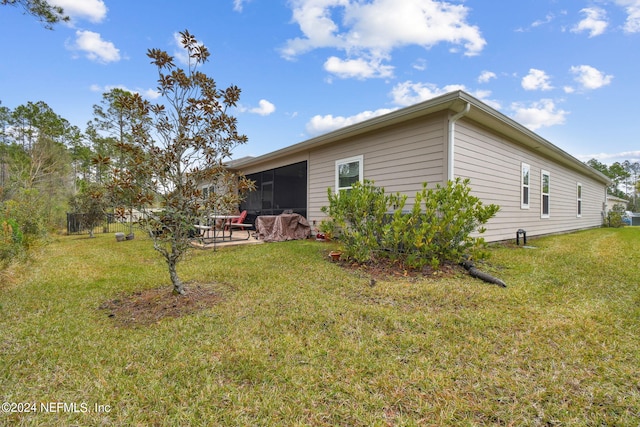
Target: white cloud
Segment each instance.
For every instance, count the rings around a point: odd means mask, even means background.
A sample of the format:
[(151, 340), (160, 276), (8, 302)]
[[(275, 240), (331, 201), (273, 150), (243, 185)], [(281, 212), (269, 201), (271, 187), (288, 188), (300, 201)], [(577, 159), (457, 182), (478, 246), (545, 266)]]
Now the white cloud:
[(101, 86), (96, 84), (90, 85), (90, 91), (95, 92), (104, 93), (109, 92), (114, 89), (121, 89), (125, 91), (133, 93), (137, 93), (141, 95), (146, 99), (153, 100), (159, 98), (161, 95), (157, 90), (153, 89), (131, 89), (123, 85), (111, 85)]
[(549, 77), (544, 71), (532, 68), (531, 68), (528, 75), (523, 78), (521, 82), (522, 87), (526, 90), (549, 90), (553, 89), (549, 82)]
[(555, 15), (553, 14), (547, 14), (544, 19), (540, 20), (537, 20), (532, 23), (531, 26), (533, 28), (545, 25), (550, 23), (555, 19)]
[(259, 102), (257, 107), (252, 108), (241, 105), (238, 106), (238, 110), (241, 112), (246, 112), (263, 116), (267, 116), (275, 112), (276, 108), (274, 104), (262, 98)]
[(593, 67), (588, 65), (581, 65), (579, 66), (572, 66), (570, 70), (575, 76), (575, 81), (579, 83), (583, 89), (591, 90), (600, 88), (610, 84), (613, 78), (613, 75), (607, 75)]
[(263, 116), (271, 115), (274, 111), (275, 113), (276, 108), (274, 104), (262, 98), (259, 102), (259, 106), (248, 110), (249, 112)]
[(596, 7), (586, 8), (579, 11), (587, 16), (570, 30), (575, 33), (579, 33), (585, 31), (589, 32), (589, 37), (594, 37), (604, 33), (608, 25), (606, 10)]
[[(281, 54), (288, 59), (292, 59), (299, 55), (318, 48), (334, 48), (345, 52), (350, 59), (340, 60), (334, 56), (328, 60), (340, 73), (346, 68), (367, 65), (364, 72), (370, 73), (373, 63), (377, 72), (371, 73), (371, 77), (388, 77), (390, 66), (381, 65), (383, 60), (388, 60), (392, 51), (397, 48), (410, 45), (418, 45), (428, 49), (440, 43), (447, 43), (457, 46), (463, 46), (467, 56), (479, 55), (486, 43), (478, 28), (467, 23), (468, 7), (437, 0), (373, 0), (369, 2), (354, 0), (292, 0), (293, 19), (299, 26), (303, 36), (293, 39), (289, 39), (281, 50)], [(366, 77), (361, 73), (350, 72), (346, 74), (361, 78)], [(333, 17), (342, 16), (340, 22)]]
[(308, 134), (313, 136), (325, 133), (372, 118), (389, 113), (396, 109), (379, 109), (374, 111), (365, 111), (353, 116), (348, 117), (328, 115), (316, 115), (307, 123), (306, 128)]
[(416, 104), (450, 92), (461, 90), (471, 94), (485, 103), (496, 109), (501, 109), (500, 102), (488, 98), (492, 95), (491, 91), (483, 90), (470, 91), (464, 85), (454, 84), (445, 86), (441, 88), (434, 84), (428, 83), (405, 81), (394, 86), (390, 93), (394, 104), (402, 107)]
[(628, 151), (617, 153), (601, 153), (585, 155), (578, 155), (577, 158), (584, 161), (587, 161), (591, 159), (596, 159), (604, 163), (611, 164), (617, 161), (621, 162), (625, 160), (628, 160), (633, 163), (634, 162), (640, 161), (640, 151)]
[[(394, 104), (403, 107), (416, 104), (450, 92), (467, 89), (462, 85), (449, 85), (439, 88), (436, 85), (427, 83), (415, 83), (411, 81), (406, 81), (395, 86), (390, 93)], [(328, 115), (316, 115), (307, 123), (306, 127), (307, 133), (313, 136), (331, 131), (346, 126), (395, 111), (398, 108), (391, 108), (389, 109), (380, 109), (373, 111), (365, 111), (349, 117)], [(490, 91), (477, 91), (471, 94), (496, 109), (501, 109), (500, 104), (496, 101), (487, 98), (492, 95)]]
[(363, 79), (377, 77), (393, 77), (394, 66), (382, 65), (380, 59), (367, 60), (363, 58), (344, 60), (343, 60), (334, 56), (328, 58), (324, 65), (325, 70), (342, 78), (356, 78)]
[(416, 104), (456, 90), (465, 90), (465, 85), (447, 85), (442, 88), (438, 88), (435, 84), (406, 81), (396, 85), (392, 90), (391, 94), (394, 104), (401, 106), (407, 106)]
[(471, 96), (472, 95), (491, 107), (497, 110), (501, 110), (502, 107), (500, 102), (489, 98), (492, 94), (492, 92), (487, 90), (478, 90), (471, 92)]
[(415, 61), (415, 63), (411, 66), (415, 69), (419, 71), (425, 71), (427, 68), (427, 61), (424, 59), (420, 58)]
[(498, 78), (494, 72), (484, 70), (480, 75), (477, 80), (480, 83), (488, 83), (490, 80)]
[(552, 24), (555, 21), (561, 16), (567, 15), (568, 12), (565, 10), (561, 10), (556, 13), (548, 13), (543, 19), (539, 19), (533, 22), (527, 27), (520, 27), (515, 30), (517, 32), (528, 32), (534, 29)]
[(243, 11), (244, 3), (250, 1), (248, 0), (234, 0), (233, 2), (234, 4), (234, 8), (233, 6), (234, 11), (238, 12), (242, 12)]
[(640, 0), (615, 0), (615, 3), (624, 8), (627, 14), (627, 18), (624, 27), (624, 31), (628, 33), (636, 33), (640, 32)]
[(535, 130), (542, 127), (547, 127), (564, 123), (568, 112), (557, 108), (552, 99), (543, 99), (528, 106), (521, 103), (514, 103), (511, 107), (515, 112), (513, 116), (516, 121), (532, 130)]
[(112, 42), (102, 40), (101, 34), (90, 31), (84, 31), (78, 30), (76, 33), (76, 39), (73, 45), (67, 46), (72, 50), (78, 50), (84, 52), (88, 59), (102, 63), (115, 62), (121, 59), (119, 51)]
[(64, 14), (75, 20), (76, 18), (81, 19), (86, 19), (94, 23), (98, 23), (103, 21), (107, 14), (107, 8), (102, 0), (48, 0), (49, 3), (55, 6), (59, 6), (63, 8)]

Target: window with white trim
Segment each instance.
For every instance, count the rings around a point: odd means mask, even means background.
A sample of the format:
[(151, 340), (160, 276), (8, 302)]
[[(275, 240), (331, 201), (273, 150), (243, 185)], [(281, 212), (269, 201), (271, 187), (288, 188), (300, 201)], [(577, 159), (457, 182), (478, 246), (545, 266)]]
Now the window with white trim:
[(363, 156), (360, 155), (344, 159), (337, 160), (335, 164), (335, 186), (336, 192), (343, 190), (350, 190), (355, 182), (363, 182)]
[(581, 217), (582, 215), (582, 185), (581, 183), (577, 183), (577, 217)]
[(549, 218), (550, 214), (550, 172), (542, 170), (541, 173), (541, 218)]
[(530, 187), (530, 165), (522, 162), (521, 167), (521, 209), (529, 209)]

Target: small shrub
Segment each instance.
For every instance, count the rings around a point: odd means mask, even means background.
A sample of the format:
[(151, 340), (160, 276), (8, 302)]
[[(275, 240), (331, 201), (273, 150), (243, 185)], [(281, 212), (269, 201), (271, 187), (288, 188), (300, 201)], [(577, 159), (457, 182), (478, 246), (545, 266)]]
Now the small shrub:
[(607, 214), (604, 225), (608, 227), (617, 228), (625, 226), (623, 219), (625, 212), (625, 206), (622, 204), (615, 204), (612, 210), (608, 211)]
[(613, 211), (609, 211), (607, 214), (605, 226), (615, 228), (619, 228), (624, 226), (625, 224), (623, 221), (623, 214), (619, 212)]
[(335, 194), (328, 189), (329, 206), (321, 210), (331, 218), (325, 222), (325, 227), (339, 232), (346, 257), (362, 263), (384, 258), (400, 263), (408, 268), (421, 268), (427, 265), (436, 268), (444, 262), (458, 262), (465, 256), (483, 258), (484, 238), (471, 236), (472, 232), (484, 233), (483, 225), (499, 211), (498, 205), (484, 205), (480, 199), (470, 194), (469, 180), (458, 179), (450, 181), (444, 186), (438, 185), (430, 190), (425, 182), (421, 191), (417, 193), (411, 210), (404, 210), (408, 196), (399, 194), (386, 194), (383, 188), (375, 187), (372, 181), (357, 183), (349, 190)]
[(23, 251), (23, 235), (19, 228), (18, 224), (12, 219), (6, 219), (4, 220), (0, 219), (0, 263), (9, 261)]

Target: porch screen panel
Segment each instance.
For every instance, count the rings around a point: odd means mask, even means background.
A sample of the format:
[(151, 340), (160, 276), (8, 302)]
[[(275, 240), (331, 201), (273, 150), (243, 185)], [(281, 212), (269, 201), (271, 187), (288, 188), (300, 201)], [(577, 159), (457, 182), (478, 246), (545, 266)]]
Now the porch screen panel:
[(251, 192), (240, 206), (241, 210), (247, 210), (249, 222), (253, 222), (258, 215), (277, 215), (289, 209), (306, 217), (307, 187), (307, 162), (306, 161), (247, 175), (246, 177), (256, 182), (256, 190)]

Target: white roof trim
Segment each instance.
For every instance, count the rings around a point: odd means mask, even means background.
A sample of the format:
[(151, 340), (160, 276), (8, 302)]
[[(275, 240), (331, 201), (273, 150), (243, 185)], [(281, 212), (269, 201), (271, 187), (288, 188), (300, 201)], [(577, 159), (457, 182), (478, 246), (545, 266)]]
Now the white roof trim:
[(463, 91), (454, 91), (420, 103), (351, 125), (263, 155), (251, 158), (243, 158), (232, 162), (233, 169), (241, 169), (288, 155), (315, 148), (344, 139), (409, 120), (443, 111), (450, 111), (457, 113), (463, 110), (468, 102), (472, 106), (465, 119), (472, 120), (497, 132), (529, 148), (583, 173), (603, 183), (610, 184), (610, 179), (600, 172), (582, 162), (522, 125), (479, 100)]

